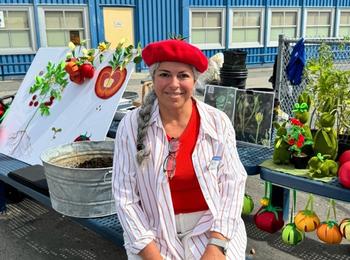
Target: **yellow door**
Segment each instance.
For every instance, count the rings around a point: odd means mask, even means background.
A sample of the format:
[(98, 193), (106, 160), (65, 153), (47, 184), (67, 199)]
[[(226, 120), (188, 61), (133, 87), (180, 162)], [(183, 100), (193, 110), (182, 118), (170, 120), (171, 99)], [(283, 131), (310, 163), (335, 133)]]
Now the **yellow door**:
[(108, 7), (103, 9), (105, 40), (112, 43), (110, 47), (115, 48), (118, 43), (124, 38), (125, 40), (125, 47), (132, 43), (134, 46), (134, 37), (133, 14), (133, 8), (118, 8)]

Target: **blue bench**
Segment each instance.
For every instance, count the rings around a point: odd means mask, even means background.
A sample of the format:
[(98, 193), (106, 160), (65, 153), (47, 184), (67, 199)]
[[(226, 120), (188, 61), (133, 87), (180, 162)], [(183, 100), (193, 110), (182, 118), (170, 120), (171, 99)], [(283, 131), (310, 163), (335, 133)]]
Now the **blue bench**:
[[(5, 183), (15, 188), (19, 191), (36, 200), (47, 207), (51, 207), (51, 203), (49, 197), (26, 186), (9, 177), (8, 175), (11, 171), (30, 166), (23, 162), (0, 153), (0, 210), (6, 208), (6, 201), (4, 189)], [(118, 219), (117, 214), (105, 217), (95, 218), (84, 219), (86, 218), (71, 218), (75, 221), (90, 229), (119, 246), (123, 246), (123, 231)], [(238, 143), (238, 152), (242, 162), (246, 169), (249, 175), (259, 174), (259, 169), (258, 165), (265, 160), (271, 157), (272, 151), (268, 148), (261, 148), (254, 146)]]

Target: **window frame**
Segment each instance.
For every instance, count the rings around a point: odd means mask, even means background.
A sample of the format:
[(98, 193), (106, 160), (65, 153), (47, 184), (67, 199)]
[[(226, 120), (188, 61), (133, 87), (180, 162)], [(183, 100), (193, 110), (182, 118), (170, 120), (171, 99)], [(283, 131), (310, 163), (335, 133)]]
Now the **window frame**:
[[(194, 45), (203, 50), (203, 49), (207, 50), (218, 49), (225, 49), (225, 39), (226, 29), (225, 31), (226, 25), (226, 13), (224, 8), (190, 8), (189, 23), (189, 42)], [(221, 23), (222, 21), (221, 28), (221, 44), (217, 44), (207, 43), (201, 44), (193, 43), (192, 40), (192, 14), (197, 12), (198, 13), (202, 12), (209, 13), (211, 12), (216, 13), (221, 13)]]
[[(325, 12), (330, 13), (330, 35), (325, 37), (326, 38), (328, 38), (333, 37), (334, 33), (334, 8), (330, 8), (326, 7), (328, 8), (323, 8), (317, 9), (311, 8), (305, 9), (304, 18), (304, 24), (302, 36), (305, 38), (310, 38), (306, 36), (306, 32), (308, 27), (307, 23), (308, 21), (308, 14), (311, 12), (316, 12), (320, 13)], [(312, 27), (319, 27), (319, 25), (315, 26)], [(317, 36), (318, 39), (321, 36)], [(315, 38), (316, 37), (311, 37), (311, 38)]]
[[(228, 34), (229, 40), (229, 48), (256, 48), (263, 47), (264, 45), (264, 26), (265, 12), (264, 8), (259, 8), (253, 7), (255, 8), (231, 8), (230, 10), (229, 25), (229, 30)], [(233, 18), (233, 13), (235, 12), (260, 12), (260, 38), (260, 42), (258, 43), (253, 42), (235, 43), (232, 42)]]
[(26, 11), (28, 16), (28, 20), (29, 32), (31, 47), (25, 48), (19, 47), (21, 48), (0, 48), (0, 53), (5, 55), (14, 54), (14, 55), (21, 54), (35, 54), (37, 49), (36, 34), (35, 26), (34, 24), (34, 20), (33, 7), (29, 5), (13, 6), (8, 6), (0, 5), (0, 10), (3, 11)]
[[(350, 8), (341, 8), (343, 9), (339, 9), (338, 12), (338, 16), (339, 18), (336, 25), (336, 37), (343, 37), (338, 33), (340, 33), (341, 23), (341, 16), (343, 12), (348, 13), (350, 14)], [(349, 23), (347, 27), (350, 27), (350, 23)]]
[[(47, 44), (47, 38), (45, 16), (45, 11), (55, 11), (59, 12), (74, 11), (81, 11), (82, 13), (83, 21), (83, 28), (85, 36), (85, 39), (80, 39), (83, 40), (87, 40), (87, 48), (90, 48), (91, 44), (90, 29), (88, 17), (88, 10), (86, 6), (40, 6), (38, 10), (39, 22), (39, 28), (43, 28), (40, 31), (41, 46), (44, 47), (49, 47)], [(64, 46), (59, 46), (62, 47), (68, 47), (68, 43)]]
[(291, 12), (295, 12), (297, 13), (296, 22), (296, 38), (299, 38), (301, 33), (301, 27), (300, 29), (301, 21), (301, 9), (299, 8), (270, 8), (268, 11), (268, 15), (267, 19), (268, 28), (266, 36), (267, 38), (267, 46), (270, 47), (277, 47), (278, 45), (278, 40), (276, 41), (270, 41), (271, 32), (272, 28), (272, 13), (275, 12), (284, 12), (282, 13)]

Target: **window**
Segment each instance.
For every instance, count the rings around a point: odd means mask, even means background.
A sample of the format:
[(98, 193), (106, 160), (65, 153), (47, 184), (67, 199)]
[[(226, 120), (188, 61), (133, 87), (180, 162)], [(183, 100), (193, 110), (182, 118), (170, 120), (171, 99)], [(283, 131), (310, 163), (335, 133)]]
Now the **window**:
[(2, 8), (0, 12), (2, 20), (0, 30), (0, 48), (1, 52), (12, 52), (10, 53), (19, 52), (23, 52), (33, 51), (34, 47), (34, 38), (33, 31), (32, 18), (29, 8)]
[(245, 11), (233, 11), (232, 22), (232, 26), (231, 43), (234, 45), (260, 45), (262, 42), (262, 20), (263, 12), (260, 10), (247, 10)]
[(78, 43), (82, 40), (86, 39), (86, 30), (84, 12), (83, 10), (55, 10), (45, 9), (44, 14), (45, 29), (46, 34), (44, 38), (46, 39), (46, 44), (43, 44), (44, 46), (53, 47), (67, 46), (70, 41), (74, 43)]
[(341, 37), (350, 36), (350, 11), (341, 11), (340, 16), (339, 32), (339, 36)]
[(320, 37), (330, 37), (331, 35), (331, 30), (332, 12), (330, 11), (309, 11), (307, 14), (306, 36), (307, 37), (311, 38)]
[(297, 38), (298, 36), (298, 12), (296, 11), (272, 11), (271, 13), (270, 42), (278, 42), (278, 38), (280, 34), (284, 34), (286, 37), (291, 38)]
[(209, 11), (191, 11), (191, 42), (201, 48), (222, 48), (224, 44), (223, 43), (223, 26), (224, 22), (223, 15), (223, 10), (211, 10)]

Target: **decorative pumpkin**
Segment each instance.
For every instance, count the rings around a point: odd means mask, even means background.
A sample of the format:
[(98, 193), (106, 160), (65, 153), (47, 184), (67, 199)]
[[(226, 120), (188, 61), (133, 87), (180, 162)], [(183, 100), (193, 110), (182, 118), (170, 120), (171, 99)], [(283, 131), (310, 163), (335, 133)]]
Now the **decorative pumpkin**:
[(295, 245), (299, 244), (303, 240), (305, 236), (303, 231), (299, 230), (296, 226), (295, 223), (289, 223), (283, 228), (282, 233), (282, 240), (287, 244), (291, 245)]
[(294, 220), (297, 227), (297, 228), (306, 232), (310, 232), (313, 231), (319, 226), (320, 222), (319, 218), (318, 217), (313, 211), (307, 210), (301, 210), (303, 211), (299, 211), (297, 215), (295, 216)]
[(243, 216), (244, 215), (248, 215), (253, 211), (254, 207), (254, 203), (252, 197), (247, 194), (245, 194), (244, 199), (242, 211)]
[[(319, 225), (320, 224), (320, 220), (319, 218), (313, 210), (313, 196), (309, 194), (309, 198), (307, 203), (305, 209), (298, 212), (294, 219), (295, 224), (298, 229), (306, 232), (310, 232), (315, 230)], [(310, 210), (309, 208), (310, 205)]]
[(342, 235), (336, 222), (331, 220), (330, 220), (323, 222), (317, 229), (317, 235), (320, 240), (328, 244), (338, 244), (340, 243), (342, 239)]
[(350, 240), (350, 218), (347, 218), (343, 219), (340, 223), (339, 228), (342, 235), (345, 239)]

